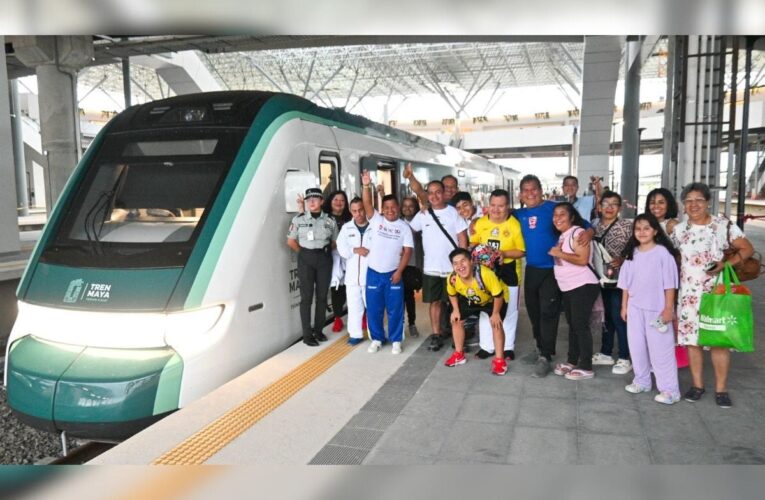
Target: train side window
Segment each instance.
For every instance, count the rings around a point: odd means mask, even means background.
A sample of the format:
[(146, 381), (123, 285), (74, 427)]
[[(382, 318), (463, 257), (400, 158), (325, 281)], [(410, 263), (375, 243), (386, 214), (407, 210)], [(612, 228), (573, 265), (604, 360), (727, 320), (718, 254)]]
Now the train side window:
[(320, 187), (325, 196), (331, 192), (340, 189), (340, 163), (339, 156), (335, 153), (322, 152), (320, 155), (319, 161)]
[(285, 207), (285, 211), (289, 213), (297, 212), (297, 198), (305, 193), (305, 190), (316, 186), (316, 179), (315, 174), (307, 171), (299, 170), (288, 170), (285, 175), (284, 187)]

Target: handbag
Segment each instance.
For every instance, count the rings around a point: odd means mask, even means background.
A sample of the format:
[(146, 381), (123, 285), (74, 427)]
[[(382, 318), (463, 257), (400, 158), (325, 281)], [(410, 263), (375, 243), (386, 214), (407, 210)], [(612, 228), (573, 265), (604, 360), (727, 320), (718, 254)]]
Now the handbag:
[[(741, 285), (733, 267), (726, 262), (723, 270), (717, 277), (711, 292), (702, 294), (699, 311), (699, 333), (698, 344), (702, 346), (733, 348), (741, 352), (754, 352), (753, 336), (754, 332), (752, 310), (751, 295), (747, 287)], [(722, 274), (723, 286), (718, 286)]]
[[(762, 275), (765, 267), (762, 263), (762, 257), (760, 253), (756, 251), (749, 258), (741, 260), (734, 268), (737, 274), (739, 281), (747, 281), (755, 279)], [(723, 250), (724, 261), (728, 261), (734, 256), (738, 254), (739, 250), (732, 245), (730, 238), (730, 230), (732, 223), (729, 219), (728, 223), (727, 232), (728, 249)]]

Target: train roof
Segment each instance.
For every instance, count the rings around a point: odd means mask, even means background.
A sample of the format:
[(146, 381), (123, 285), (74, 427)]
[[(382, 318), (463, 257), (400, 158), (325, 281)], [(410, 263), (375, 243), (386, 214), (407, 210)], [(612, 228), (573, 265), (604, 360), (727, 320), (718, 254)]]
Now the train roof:
[[(116, 116), (109, 124), (109, 131), (115, 133), (133, 130), (141, 130), (179, 126), (209, 126), (250, 127), (260, 111), (268, 102), (282, 108), (284, 112), (297, 111), (354, 128), (368, 135), (429, 150), (441, 154), (454, 149), (431, 140), (405, 131), (372, 121), (364, 117), (345, 112), (342, 108), (323, 108), (303, 98), (289, 94), (260, 91), (222, 91), (182, 95), (133, 106)], [(462, 154), (476, 161), (490, 163), (485, 158), (460, 150)]]

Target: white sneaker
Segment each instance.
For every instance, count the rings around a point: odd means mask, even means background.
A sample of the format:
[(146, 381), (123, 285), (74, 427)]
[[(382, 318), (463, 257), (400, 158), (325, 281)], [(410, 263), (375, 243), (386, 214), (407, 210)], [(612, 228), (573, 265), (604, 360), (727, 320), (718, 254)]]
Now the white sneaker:
[(395, 355), (400, 354), (401, 354), (402, 350), (402, 347), (401, 342), (393, 342), (392, 345), (392, 349), (391, 353)]
[(652, 388), (642, 386), (633, 382), (625, 387), (626, 391), (633, 394), (637, 394), (645, 392), (650, 392)]
[(610, 366), (615, 364), (613, 358), (602, 353), (598, 352), (592, 356), (592, 365), (606, 365)]
[(624, 359), (619, 359), (613, 367), (612, 369), (612, 373), (620, 375), (626, 374), (632, 371), (632, 364), (630, 360)]
[(381, 347), (381, 341), (373, 340), (367, 350), (369, 354), (370, 353), (375, 353), (379, 351)]
[(679, 394), (672, 394), (668, 392), (662, 392), (655, 396), (654, 400), (659, 403), (668, 405), (672, 405), (680, 400)]

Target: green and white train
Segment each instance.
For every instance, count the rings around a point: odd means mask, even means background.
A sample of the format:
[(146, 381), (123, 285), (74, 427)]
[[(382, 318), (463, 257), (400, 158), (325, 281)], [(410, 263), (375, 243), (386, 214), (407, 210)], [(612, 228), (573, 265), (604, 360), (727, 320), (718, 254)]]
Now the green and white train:
[(422, 182), (451, 173), (480, 199), (497, 187), (511, 188), (517, 172), (492, 164), (483, 158), (340, 111), (321, 108), (297, 96), (255, 91), (233, 91), (181, 96), (131, 107), (111, 120), (101, 131), (74, 172), (52, 212), (18, 288), (18, 317), (8, 341), (5, 376), (9, 406), (20, 419), (37, 428), (98, 440), (121, 440), (202, 396), (282, 350), (300, 338), (296, 260), (285, 244), (288, 224), (295, 211), (297, 194), (317, 184), (326, 190), (344, 189), (351, 197), (360, 192), (359, 169), (370, 169), (387, 191), (402, 196), (407, 188), (400, 172), (409, 161)]

